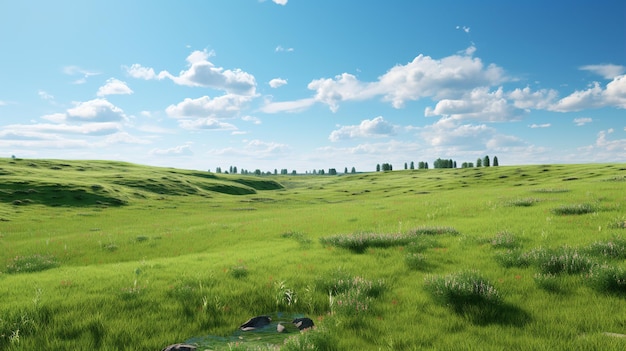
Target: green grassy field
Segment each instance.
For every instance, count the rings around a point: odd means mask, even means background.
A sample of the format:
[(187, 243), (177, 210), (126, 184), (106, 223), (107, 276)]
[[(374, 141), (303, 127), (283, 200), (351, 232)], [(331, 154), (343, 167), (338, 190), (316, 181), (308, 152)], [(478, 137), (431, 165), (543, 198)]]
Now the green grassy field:
[[(143, 166), (116, 162), (0, 159), (0, 350), (159, 350), (169, 344), (188, 341), (210, 350), (544, 350), (626, 350), (626, 164), (606, 164), (513, 166), (484, 168), (400, 171), (331, 176), (243, 176)], [(303, 334), (292, 328), (287, 333), (238, 331), (239, 324), (260, 313), (271, 315), (276, 322), (306, 315), (315, 321), (316, 329)]]

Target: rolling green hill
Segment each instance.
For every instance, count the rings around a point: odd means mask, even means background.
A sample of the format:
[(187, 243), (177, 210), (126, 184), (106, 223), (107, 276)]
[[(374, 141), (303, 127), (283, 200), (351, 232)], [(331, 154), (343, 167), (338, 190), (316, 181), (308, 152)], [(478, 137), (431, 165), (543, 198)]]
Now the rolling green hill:
[[(355, 350), (505, 350), (623, 350), (626, 344), (626, 164), (538, 165), (459, 169), (412, 170), (327, 176), (307, 175), (244, 176), (145, 166), (120, 162), (0, 159), (0, 350), (158, 350), (171, 343), (188, 341), (210, 350)], [(305, 334), (291, 328), (287, 334), (240, 332), (238, 326), (253, 315), (267, 314), (288, 325), (293, 316), (311, 316), (317, 328)]]

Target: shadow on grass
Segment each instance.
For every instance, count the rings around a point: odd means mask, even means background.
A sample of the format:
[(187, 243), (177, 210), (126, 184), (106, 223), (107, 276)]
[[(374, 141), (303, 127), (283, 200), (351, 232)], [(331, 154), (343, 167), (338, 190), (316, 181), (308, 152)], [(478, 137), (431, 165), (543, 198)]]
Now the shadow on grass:
[(451, 306), (454, 312), (464, 317), (473, 324), (485, 326), (484, 325), (496, 324), (506, 326), (522, 327), (531, 322), (533, 318), (529, 313), (514, 305), (505, 303), (493, 304), (484, 302), (482, 303), (456, 303)]

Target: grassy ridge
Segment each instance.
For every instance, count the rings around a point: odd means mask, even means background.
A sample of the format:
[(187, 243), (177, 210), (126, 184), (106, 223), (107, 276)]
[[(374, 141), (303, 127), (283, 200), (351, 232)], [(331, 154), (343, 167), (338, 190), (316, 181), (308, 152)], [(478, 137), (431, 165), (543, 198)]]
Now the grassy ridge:
[[(527, 350), (624, 349), (626, 340), (605, 333), (626, 334), (626, 288), (609, 280), (626, 268), (619, 252), (625, 233), (626, 167), (618, 164), (537, 166), (424, 170), (333, 176), (243, 177), (97, 161), (9, 160), (0, 160), (0, 347), (10, 350), (46, 349), (155, 350), (172, 343), (204, 336), (231, 337), (240, 323), (255, 314), (282, 312), (309, 315), (320, 328), (308, 336), (290, 333), (283, 349), (303, 349), (310, 344), (322, 349), (523, 349)], [(266, 343), (249, 341), (235, 346), (227, 339), (211, 348), (273, 348)], [(575, 257), (583, 257), (576, 269), (565, 267), (558, 257)], [(10, 267), (40, 266), (42, 270), (30, 273), (10, 272)], [(443, 231), (423, 232), (425, 228), (447, 228)]]

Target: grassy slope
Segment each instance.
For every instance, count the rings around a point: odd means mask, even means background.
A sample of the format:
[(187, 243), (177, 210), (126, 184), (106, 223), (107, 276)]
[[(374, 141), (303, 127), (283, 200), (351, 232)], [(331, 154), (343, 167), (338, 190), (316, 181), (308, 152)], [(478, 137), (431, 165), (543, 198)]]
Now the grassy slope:
[[(582, 285), (580, 276), (562, 276), (558, 293), (538, 289), (532, 268), (504, 268), (495, 261), (497, 251), (485, 242), (502, 230), (516, 234), (524, 251), (540, 247), (583, 246), (624, 233), (618, 224), (625, 220), (626, 168), (622, 165), (565, 165), (405, 171), (337, 176), (301, 176), (245, 177), (96, 161), (4, 160), (0, 162), (0, 272), (15, 256), (52, 255), (60, 261), (60, 267), (36, 273), (0, 275), (0, 312), (14, 325), (4, 328), (2, 339), (10, 349), (103, 349), (154, 349), (198, 335), (231, 335), (237, 325), (252, 315), (281, 310), (306, 313), (328, 328), (341, 349), (576, 349), (621, 349), (626, 339), (604, 337), (603, 332), (626, 333), (626, 307), (622, 296), (600, 294)], [(423, 289), (425, 277), (467, 269), (474, 268), (490, 279), (503, 294), (510, 318), (482, 324), (435, 303)], [(434, 238), (424, 255), (427, 264), (420, 270), (409, 269), (403, 261), (408, 247), (372, 248), (361, 254), (319, 244), (319, 237), (359, 232), (398, 233), (422, 226), (452, 226), (462, 234)], [(338, 274), (384, 280), (384, 293), (374, 299), (366, 314), (329, 316), (329, 299), (322, 283)], [(556, 216), (550, 211), (563, 204), (593, 204), (594, 213), (572, 216)], [(275, 301), (280, 281), (297, 293), (300, 299), (290, 306)], [(19, 343), (7, 333), (21, 327)], [(519, 200), (532, 199), (530, 206), (512, 206)], [(34, 321), (30, 323), (17, 322), (20, 314)], [(245, 270), (245, 278), (233, 275), (236, 270)]]

